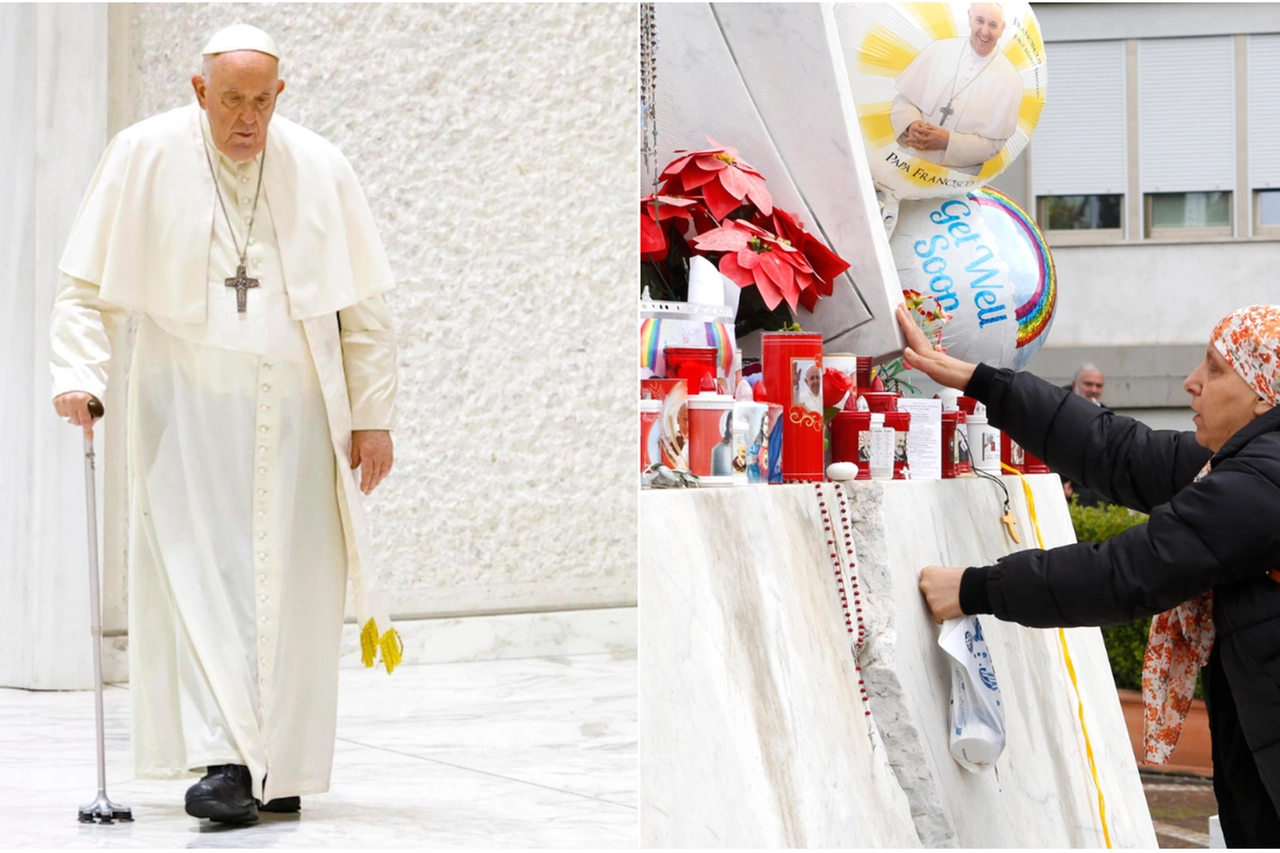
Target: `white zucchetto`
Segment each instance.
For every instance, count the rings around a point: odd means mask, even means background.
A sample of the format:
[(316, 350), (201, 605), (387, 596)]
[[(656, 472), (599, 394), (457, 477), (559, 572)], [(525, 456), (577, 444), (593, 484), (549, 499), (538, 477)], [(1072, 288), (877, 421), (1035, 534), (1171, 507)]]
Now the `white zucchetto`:
[(247, 24), (234, 24), (220, 30), (213, 35), (202, 50), (202, 55), (211, 55), (242, 50), (251, 50), (267, 54), (279, 60), (280, 56), (276, 43), (266, 32)]

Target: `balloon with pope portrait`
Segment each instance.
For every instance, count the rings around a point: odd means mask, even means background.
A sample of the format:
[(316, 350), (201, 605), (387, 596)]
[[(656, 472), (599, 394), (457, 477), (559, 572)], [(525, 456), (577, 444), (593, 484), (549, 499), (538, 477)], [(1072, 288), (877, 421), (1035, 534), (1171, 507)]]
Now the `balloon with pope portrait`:
[(1045, 103), (1047, 78), (1044, 46), (1036, 17), (1028, 3), (974, 3), (835, 3), (834, 11), (837, 31), (870, 168), (877, 187), (891, 200), (955, 197), (977, 189), (1002, 172), (1027, 145)]

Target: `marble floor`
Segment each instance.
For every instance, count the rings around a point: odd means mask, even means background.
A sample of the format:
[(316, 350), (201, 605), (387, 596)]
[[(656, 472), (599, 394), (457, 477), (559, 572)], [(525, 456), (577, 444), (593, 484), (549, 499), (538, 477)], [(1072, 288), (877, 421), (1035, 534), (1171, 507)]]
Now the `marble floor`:
[(0, 801), (6, 805), (3, 847), (636, 847), (638, 840), (637, 668), (634, 652), (406, 666), (391, 676), (355, 670), (342, 670), (336, 751), (330, 793), (304, 798), (301, 815), (264, 815), (256, 825), (232, 828), (190, 818), (183, 812), (183, 793), (191, 781), (134, 780), (129, 749), (129, 697), (125, 687), (108, 687), (105, 696), (109, 796), (133, 809), (135, 822), (104, 826), (78, 824), (76, 807), (93, 799), (96, 787), (92, 693), (0, 690)]

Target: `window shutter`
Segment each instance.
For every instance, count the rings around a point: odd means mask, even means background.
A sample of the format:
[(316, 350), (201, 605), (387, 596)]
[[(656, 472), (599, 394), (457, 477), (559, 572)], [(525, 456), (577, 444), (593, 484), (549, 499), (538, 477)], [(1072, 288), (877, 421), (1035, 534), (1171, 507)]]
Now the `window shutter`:
[(1125, 194), (1127, 181), (1127, 149), (1125, 79), (1125, 45), (1123, 41), (1051, 43), (1046, 46), (1047, 66), (1051, 74), (1045, 107), (1033, 136), (1032, 184), (1035, 196)]
[(1232, 36), (1140, 40), (1138, 45), (1140, 182), (1143, 193), (1172, 192), (1232, 191), (1236, 170), (1234, 42)]
[(1248, 141), (1248, 168), (1251, 187), (1257, 189), (1280, 188), (1280, 35), (1257, 35), (1248, 37), (1247, 45)]

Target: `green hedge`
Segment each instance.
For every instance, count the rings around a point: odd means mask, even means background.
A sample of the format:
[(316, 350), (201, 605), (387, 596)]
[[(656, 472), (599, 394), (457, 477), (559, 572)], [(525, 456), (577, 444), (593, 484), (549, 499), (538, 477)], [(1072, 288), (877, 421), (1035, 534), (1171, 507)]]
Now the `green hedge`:
[[(1140, 690), (1143, 663), (1151, 619), (1145, 617), (1124, 625), (1103, 627), (1101, 629), (1117, 688)], [(1108, 505), (1097, 507), (1081, 507), (1077, 499), (1074, 495), (1069, 502), (1069, 510), (1078, 542), (1101, 542), (1134, 526), (1148, 522), (1148, 515), (1116, 505)], [(1201, 688), (1197, 683), (1196, 698), (1203, 698)]]

